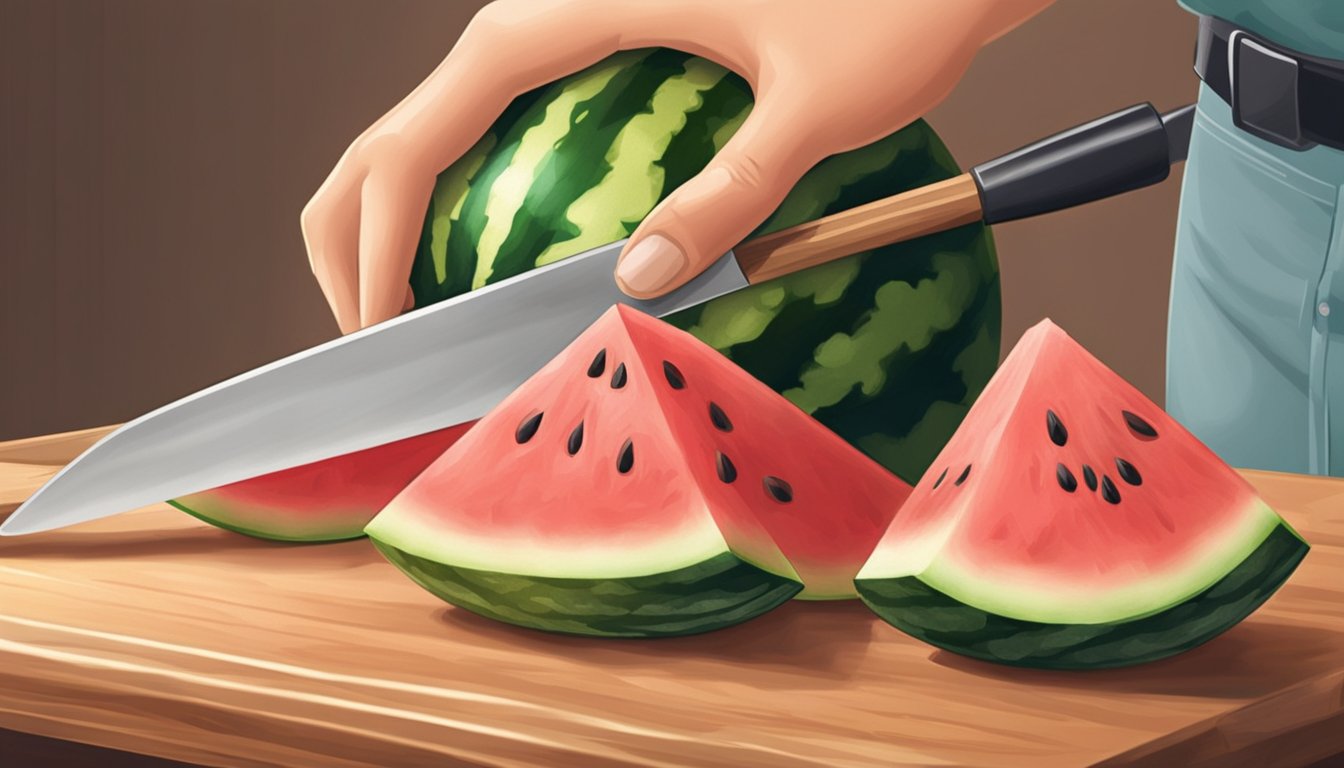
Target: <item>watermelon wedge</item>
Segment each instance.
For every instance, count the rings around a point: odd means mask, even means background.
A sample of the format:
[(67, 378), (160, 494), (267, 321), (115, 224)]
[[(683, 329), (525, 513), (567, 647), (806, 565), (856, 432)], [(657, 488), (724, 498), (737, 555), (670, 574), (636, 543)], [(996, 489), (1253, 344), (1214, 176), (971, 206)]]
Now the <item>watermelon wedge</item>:
[(1250, 485), (1168, 415), (1047, 319), (1025, 334), (918, 485), (855, 581), (861, 598), (885, 620), (913, 636), (956, 653), (1016, 665), (1057, 668), (1097, 668), (1134, 664), (1169, 656), (1199, 645), (1241, 621), (1274, 593), (1307, 553), (1308, 545), (1260, 499)]
[(471, 423), (439, 430), (395, 442), (272, 473), (171, 500), (167, 503), (218, 527), (258, 538), (297, 542), (333, 541), (361, 537), (365, 526), (388, 502), (471, 427)]
[(703, 632), (747, 620), (801, 593), (818, 599), (853, 596), (853, 577), (910, 491), (910, 487), (695, 337), (627, 307), (617, 305), (501, 404), (391, 502), (366, 530), (381, 551), (423, 587), (451, 603), (503, 621), (552, 631), (607, 636), (658, 636)]

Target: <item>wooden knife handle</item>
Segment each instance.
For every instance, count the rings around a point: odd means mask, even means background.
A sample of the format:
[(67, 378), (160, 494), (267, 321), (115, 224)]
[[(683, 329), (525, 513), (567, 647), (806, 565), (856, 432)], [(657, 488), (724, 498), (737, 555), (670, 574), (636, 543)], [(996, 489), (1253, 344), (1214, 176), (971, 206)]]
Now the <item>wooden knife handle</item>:
[(1168, 177), (1171, 164), (1185, 159), (1193, 108), (1187, 107), (1162, 115), (1150, 104), (1142, 103), (1062, 132), (975, 167), (966, 174), (742, 243), (734, 249), (738, 264), (752, 285), (862, 251), (979, 221), (994, 224), (1067, 208), (1158, 183)]
[(978, 187), (970, 173), (962, 175), (747, 241), (732, 249), (749, 283), (756, 284), (869, 249), (942, 231), (981, 220), (982, 210)]

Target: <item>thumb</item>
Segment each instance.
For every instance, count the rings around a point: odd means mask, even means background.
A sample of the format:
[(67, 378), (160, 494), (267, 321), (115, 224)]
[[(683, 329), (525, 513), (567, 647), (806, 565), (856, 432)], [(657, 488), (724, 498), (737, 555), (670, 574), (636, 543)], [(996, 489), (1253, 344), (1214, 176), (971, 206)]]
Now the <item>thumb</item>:
[(615, 279), (622, 291), (635, 298), (648, 299), (664, 294), (692, 280), (751, 232), (777, 208), (794, 184), (820, 157), (817, 149), (807, 147), (806, 131), (800, 129), (806, 118), (791, 119), (762, 102), (754, 109), (737, 133), (700, 173), (683, 184), (650, 213), (632, 235), (620, 256)]

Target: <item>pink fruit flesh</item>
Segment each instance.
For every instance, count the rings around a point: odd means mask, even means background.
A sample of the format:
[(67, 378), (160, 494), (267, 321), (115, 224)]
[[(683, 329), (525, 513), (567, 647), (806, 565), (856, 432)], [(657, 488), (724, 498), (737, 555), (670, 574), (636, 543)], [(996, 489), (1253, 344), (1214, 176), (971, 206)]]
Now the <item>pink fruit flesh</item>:
[[(533, 567), (538, 560), (573, 559), (578, 570), (602, 558), (631, 557), (701, 535), (708, 518), (738, 556), (782, 574), (791, 568), (806, 586), (803, 598), (853, 597), (853, 578), (911, 488), (708, 346), (665, 323), (625, 307), (616, 307), (506, 400), (401, 494), (375, 524), (390, 533), (412, 519), (421, 556), (444, 558), (437, 545), (478, 558), (513, 559), (516, 570)], [(621, 472), (623, 448), (632, 445), (630, 467)], [(525, 425), (540, 413), (540, 421), (530, 435)], [(722, 455), (732, 467), (719, 470)]]
[(360, 537), (364, 527), (389, 501), (466, 432), (474, 423), (451, 427), (383, 445), (276, 472), (175, 499), (173, 505), (218, 526), (257, 537), (293, 541), (323, 541)]

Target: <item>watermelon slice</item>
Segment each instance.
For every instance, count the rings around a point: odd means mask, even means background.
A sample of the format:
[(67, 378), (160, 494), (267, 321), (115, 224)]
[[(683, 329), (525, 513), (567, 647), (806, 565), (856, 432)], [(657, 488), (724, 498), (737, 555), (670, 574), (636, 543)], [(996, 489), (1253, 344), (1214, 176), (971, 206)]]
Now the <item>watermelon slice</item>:
[(473, 424), (465, 424), (245, 480), (169, 501), (172, 506), (219, 527), (259, 538), (300, 542), (331, 541), (362, 537), (364, 526), (418, 474), (464, 434)]
[(1250, 485), (1168, 415), (1047, 319), (1026, 332), (919, 484), (855, 582), (862, 599), (890, 624), (931, 644), (968, 656), (1023, 666), (1082, 668), (1121, 666), (1166, 657), (1201, 644), (1244, 619), (1282, 584), (1308, 550), (1307, 544), (1259, 498)]
[(705, 631), (744, 621), (799, 594), (815, 598), (853, 597), (853, 578), (911, 488), (695, 337), (627, 307), (617, 305), (504, 402), (396, 498), (366, 529), (377, 546), (418, 583), (451, 603), (503, 621), (546, 630), (608, 636), (677, 635)]

